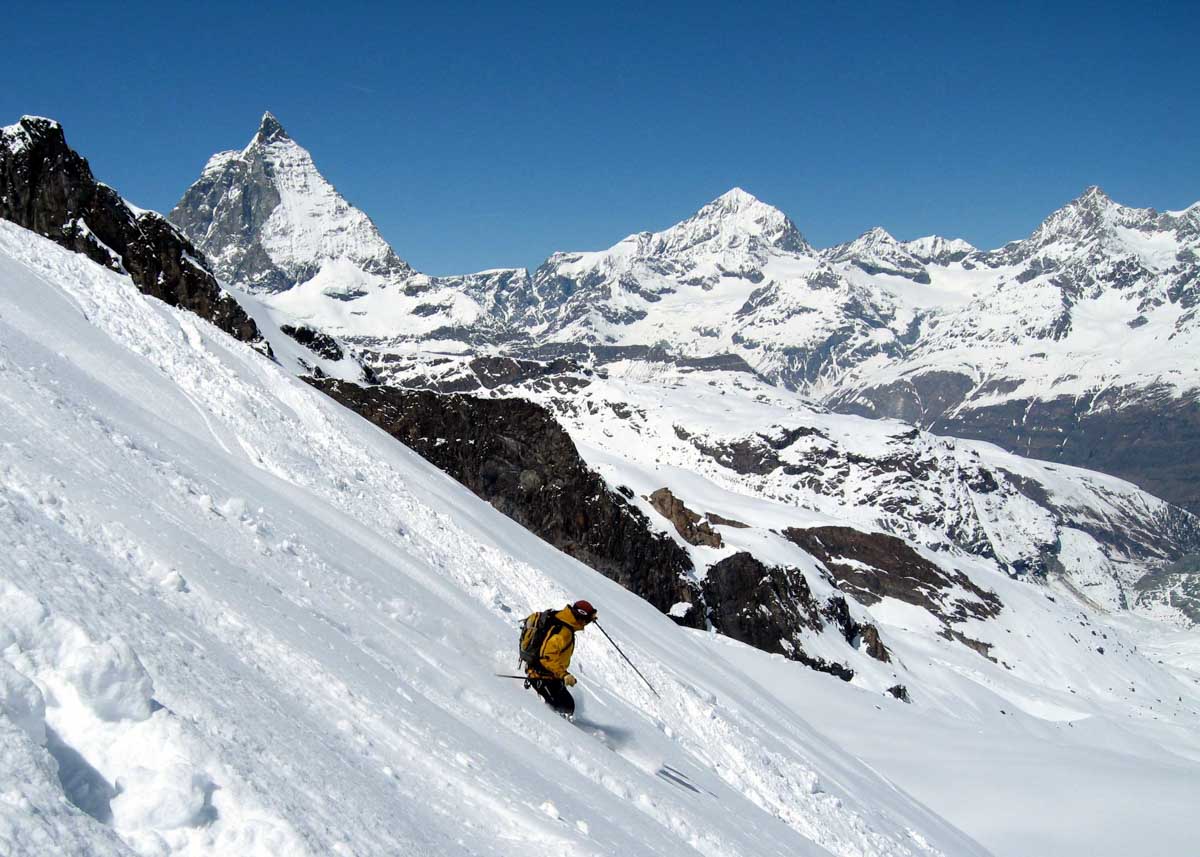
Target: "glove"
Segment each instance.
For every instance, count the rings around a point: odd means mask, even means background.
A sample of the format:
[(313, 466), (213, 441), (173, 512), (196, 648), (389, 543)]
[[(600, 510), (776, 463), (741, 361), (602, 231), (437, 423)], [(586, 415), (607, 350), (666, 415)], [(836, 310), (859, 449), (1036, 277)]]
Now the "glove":
[(575, 686), (577, 681), (575, 677), (571, 674), (567, 672), (563, 679), (565, 686), (571, 687)]

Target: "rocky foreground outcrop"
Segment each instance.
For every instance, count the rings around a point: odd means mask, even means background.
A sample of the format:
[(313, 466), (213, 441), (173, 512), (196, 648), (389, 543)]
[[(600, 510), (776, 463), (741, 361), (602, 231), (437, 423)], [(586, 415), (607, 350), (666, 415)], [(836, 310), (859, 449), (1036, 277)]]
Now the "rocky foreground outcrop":
[(666, 487), (657, 490), (646, 498), (657, 512), (670, 521), (680, 536), (690, 544), (719, 548), (724, 545), (719, 533), (714, 530), (708, 521), (702, 519), (700, 515), (690, 509)]
[(143, 293), (201, 316), (233, 336), (270, 352), (255, 323), (234, 299), (221, 289), (194, 246), (160, 214), (133, 208), (113, 189), (95, 180), (87, 161), (68, 146), (62, 127), (53, 120), (26, 116), (15, 125), (0, 130), (0, 217), (39, 234), (110, 269), (128, 274)]

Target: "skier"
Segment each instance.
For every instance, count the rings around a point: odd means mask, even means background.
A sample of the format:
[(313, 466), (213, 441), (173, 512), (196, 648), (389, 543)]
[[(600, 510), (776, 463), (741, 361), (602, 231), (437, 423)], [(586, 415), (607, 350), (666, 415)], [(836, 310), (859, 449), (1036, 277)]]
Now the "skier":
[(551, 610), (532, 613), (523, 621), (520, 645), (522, 661), (526, 668), (525, 688), (532, 688), (557, 712), (569, 720), (573, 719), (576, 703), (567, 688), (576, 685), (576, 678), (568, 671), (574, 647), (574, 635), (596, 619), (596, 609), (587, 600), (579, 600), (557, 611)]

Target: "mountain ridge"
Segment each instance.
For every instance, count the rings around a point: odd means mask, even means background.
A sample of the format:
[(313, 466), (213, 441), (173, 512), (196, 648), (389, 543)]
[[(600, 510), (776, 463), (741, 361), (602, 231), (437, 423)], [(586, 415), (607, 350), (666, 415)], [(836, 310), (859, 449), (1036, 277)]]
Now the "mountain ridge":
[[(1198, 511), (1200, 495), (1169, 462), (1191, 461), (1199, 443), (1185, 430), (1159, 453), (1141, 453), (1138, 438), (1162, 418), (1187, 425), (1190, 403), (1200, 402), (1200, 318), (1200, 203), (1176, 213), (1121, 207), (1094, 185), (1050, 215), (1027, 237), (990, 251), (936, 235), (900, 242), (880, 226), (849, 242), (817, 251), (784, 212), (735, 187), (659, 232), (635, 232), (606, 250), (554, 253), (534, 271), (512, 269), (455, 277), (430, 277), (407, 270), (378, 279), (348, 260), (271, 298), (276, 311), (328, 331), (377, 356), (365, 358), (386, 376), (393, 362), (423, 347), (460, 354), (482, 349), (529, 357), (550, 348), (659, 350), (684, 360), (740, 360), (764, 377), (833, 408), (870, 416), (894, 417), (1077, 465), (1099, 465)], [(194, 188), (172, 215), (215, 258), (246, 250), (242, 233), (211, 236), (195, 218)], [(1104, 394), (1108, 414), (1080, 413), (1076, 403)], [(320, 254), (311, 254), (300, 263), (318, 267)], [(1110, 456), (1096, 441), (1117, 444)], [(1050, 443), (1068, 433), (1071, 443)], [(283, 133), (268, 122), (267, 135)]]

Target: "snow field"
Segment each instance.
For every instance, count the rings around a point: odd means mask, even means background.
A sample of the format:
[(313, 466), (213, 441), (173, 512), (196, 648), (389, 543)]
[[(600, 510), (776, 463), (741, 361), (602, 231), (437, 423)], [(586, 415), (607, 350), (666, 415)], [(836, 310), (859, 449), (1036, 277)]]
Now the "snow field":
[[(128, 281), (8, 224), (0, 224), (0, 558), (5, 594), (0, 622), (13, 636), (4, 651), (3, 765), (23, 774), (8, 806), (43, 807), (3, 815), (10, 841), (97, 854), (513, 854), (537, 846), (586, 854), (971, 854), (983, 849), (830, 744), (740, 670), (706, 660), (706, 638), (686, 634), (632, 595), (544, 545), (380, 432), (204, 323), (139, 295)], [(663, 696), (655, 699), (602, 640), (583, 634), (576, 659), (582, 715), (604, 738), (555, 718), (516, 682), (491, 676), (512, 670), (516, 623), (527, 611), (585, 596), (600, 606), (602, 620)]]
[[(1045, 509), (1019, 494), (990, 492), (963, 499), (994, 544), (1010, 548), (1058, 542), (1063, 570), (1044, 585), (1012, 580), (992, 563), (946, 547), (944, 534), (931, 530), (913, 536), (939, 549), (921, 551), (926, 558), (998, 594), (1004, 607), (998, 617), (956, 624), (957, 631), (989, 645), (992, 660), (941, 636), (944, 625), (924, 609), (892, 599), (852, 611), (856, 619), (877, 624), (894, 660), (887, 666), (850, 651), (836, 634), (807, 638), (808, 652), (850, 664), (858, 672), (851, 685), (877, 691), (900, 682), (912, 693), (913, 706), (825, 683), (823, 677), (799, 677), (778, 657), (748, 671), (817, 726), (1001, 854), (1127, 854), (1141, 847), (1183, 848), (1191, 835), (1183, 805), (1200, 796), (1198, 771), (1200, 701), (1192, 632), (1180, 631), (1119, 611), (1123, 589), (1146, 569), (1110, 550), (1083, 530), (1054, 521)], [(620, 363), (572, 398), (530, 391), (559, 414), (586, 460), (614, 486), (629, 486), (638, 499), (665, 485), (698, 514), (711, 511), (751, 525), (748, 530), (718, 525), (724, 548), (685, 546), (699, 571), (737, 550), (749, 550), (763, 561), (801, 568), (819, 602), (831, 592), (812, 558), (773, 532), (788, 526), (840, 525), (853, 520), (866, 529), (890, 529), (893, 523), (880, 514), (879, 488), (887, 482), (852, 468), (837, 480), (836, 493), (810, 494), (772, 476), (739, 475), (707, 459), (675, 433), (678, 425), (707, 442), (746, 437), (748, 424), (767, 434), (797, 424), (817, 427), (847, 450), (875, 460), (902, 449), (892, 438), (912, 430), (898, 423), (814, 413), (790, 394), (734, 377), (709, 386), (713, 373), (691, 373), (663, 365)], [(941, 459), (946, 472), (968, 474), (981, 465), (1035, 481), (1064, 511), (1085, 510), (1099, 521), (1151, 520), (1162, 502), (1111, 476), (1014, 457), (991, 445), (928, 436), (926, 455)], [(963, 476), (909, 494), (908, 502), (934, 508), (926, 490), (955, 491)], [(674, 528), (642, 499), (635, 500), (660, 532), (675, 537)], [(1124, 782), (1137, 781), (1153, 799), (1128, 801)], [(717, 657), (744, 649), (717, 637), (711, 641)], [(1042, 779), (1054, 788), (1029, 790)], [(845, 705), (863, 716), (844, 717)]]

